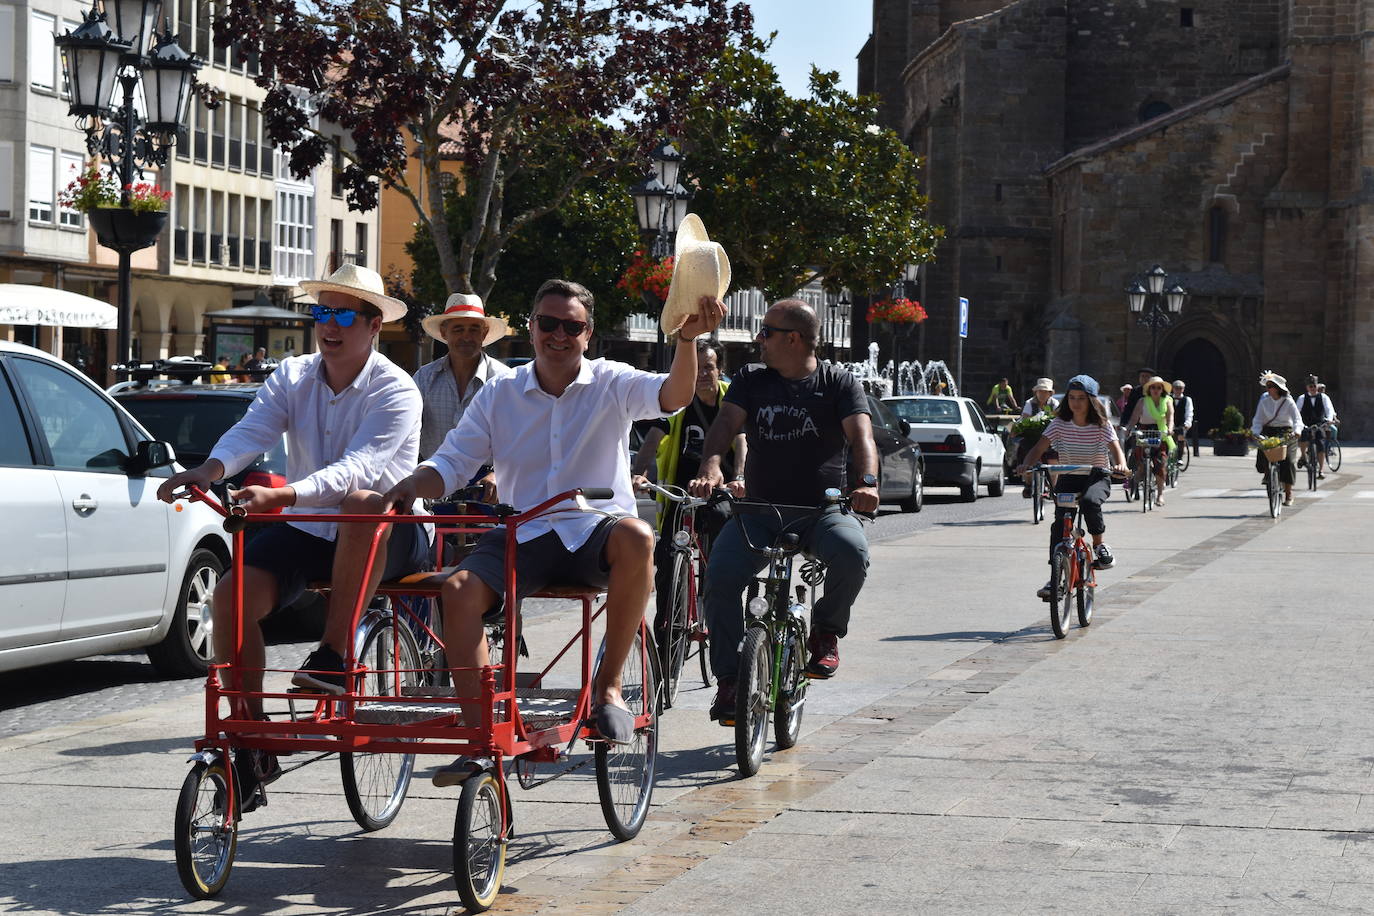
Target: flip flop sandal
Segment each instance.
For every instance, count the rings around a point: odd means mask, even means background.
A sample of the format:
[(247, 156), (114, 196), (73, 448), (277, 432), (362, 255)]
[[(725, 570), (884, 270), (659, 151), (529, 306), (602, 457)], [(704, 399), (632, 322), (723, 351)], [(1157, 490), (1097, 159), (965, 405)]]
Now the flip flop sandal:
[(596, 731), (601, 738), (613, 744), (624, 745), (633, 741), (635, 733), (635, 717), (626, 709), (610, 703), (604, 703), (593, 706), (591, 719)]

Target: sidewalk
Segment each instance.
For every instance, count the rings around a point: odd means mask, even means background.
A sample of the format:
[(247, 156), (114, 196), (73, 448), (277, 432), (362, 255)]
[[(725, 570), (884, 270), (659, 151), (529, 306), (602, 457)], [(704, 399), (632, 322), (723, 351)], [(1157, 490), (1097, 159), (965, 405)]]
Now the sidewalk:
[[(518, 831), (495, 912), (765, 913), (826, 912), (1189, 912), (1209, 908), (1367, 912), (1374, 907), (1374, 668), (1368, 597), (1374, 588), (1374, 452), (1347, 447), (1344, 470), (1274, 523), (1253, 491), (1257, 478), (1246, 459), (1198, 458), (1165, 508), (1147, 516), (1115, 497), (1108, 505), (1108, 537), (1120, 562), (1102, 575), (1094, 624), (1055, 642), (1034, 589), (1044, 580), (1047, 528), (1030, 526), (1026, 501), (1008, 495), (992, 517), (874, 544), (871, 575), (844, 649), (842, 676), (811, 691), (799, 747), (770, 755), (754, 779), (736, 779), (729, 732), (704, 721), (711, 692), (692, 689), (665, 718), (655, 809), (638, 840), (616, 845), (605, 830), (587, 771), (514, 798)], [(454, 792), (432, 789), (420, 767), (402, 817), (384, 832), (362, 835), (349, 818), (331, 762), (288, 776), (274, 787), (270, 805), (243, 823), (233, 875), (219, 901), (189, 902), (177, 881), (171, 846), (172, 812), (202, 710), (185, 700), (1, 741), (0, 909), (42, 913), (146, 912), (459, 913), (450, 875)], [(562, 622), (548, 618), (527, 633), (534, 645)]]

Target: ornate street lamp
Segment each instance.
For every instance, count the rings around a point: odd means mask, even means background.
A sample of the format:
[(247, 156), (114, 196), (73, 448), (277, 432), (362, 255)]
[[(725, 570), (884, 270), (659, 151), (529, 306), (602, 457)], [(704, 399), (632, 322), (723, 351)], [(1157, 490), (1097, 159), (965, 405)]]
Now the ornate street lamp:
[(1160, 329), (1170, 327), (1173, 320), (1171, 316), (1181, 312), (1187, 295), (1186, 289), (1177, 282), (1165, 290), (1168, 274), (1160, 265), (1156, 264), (1144, 273), (1144, 285), (1137, 279), (1125, 291), (1130, 312), (1138, 315), (1138, 324), (1151, 328), (1151, 349), (1150, 364), (1158, 370), (1158, 334)]
[[(630, 188), (630, 193), (635, 202), (638, 225), (644, 235), (653, 234), (650, 256), (659, 261), (673, 252), (673, 236), (687, 212), (692, 193), (677, 182), (685, 156), (668, 141), (664, 139), (650, 155), (653, 173)], [(660, 327), (655, 352), (655, 366), (661, 369), (665, 367), (665, 351), (662, 331)], [(649, 300), (654, 299), (646, 290), (644, 297), (646, 306), (655, 311), (661, 310), (663, 303)]]
[[(184, 133), (184, 120), (197, 69), (205, 62), (181, 48), (167, 23), (150, 50), (161, 0), (107, 0), (103, 12), (98, 0), (76, 30), (54, 39), (62, 52), (71, 94), (70, 112), (86, 135), (89, 155), (105, 159), (120, 190), (120, 207), (94, 209), (87, 213), (101, 245), (119, 252), (117, 364), (122, 367), (133, 361), (130, 348), (131, 304), (131, 254), (155, 243), (169, 216), (166, 212), (136, 212), (130, 208), (129, 188), (145, 168), (165, 165), (179, 136)], [(134, 101), (147, 73), (152, 73), (143, 92), (148, 114), (141, 116)], [(123, 93), (117, 104), (114, 95), (116, 79)]]

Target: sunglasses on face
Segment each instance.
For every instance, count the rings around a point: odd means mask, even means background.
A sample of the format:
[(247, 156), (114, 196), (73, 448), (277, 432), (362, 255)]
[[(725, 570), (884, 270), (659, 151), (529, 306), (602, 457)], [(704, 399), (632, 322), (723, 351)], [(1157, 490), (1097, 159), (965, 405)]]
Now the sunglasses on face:
[(758, 336), (766, 340), (775, 334), (796, 333), (795, 329), (775, 327), (765, 324), (761, 324)]
[(353, 324), (359, 313), (352, 309), (312, 305), (311, 310), (312, 316), (317, 323), (324, 323), (332, 318), (339, 328), (348, 328)]
[(533, 316), (533, 320), (541, 332), (552, 333), (561, 326), (566, 336), (577, 337), (587, 330), (588, 326), (587, 322), (557, 318), (541, 314)]

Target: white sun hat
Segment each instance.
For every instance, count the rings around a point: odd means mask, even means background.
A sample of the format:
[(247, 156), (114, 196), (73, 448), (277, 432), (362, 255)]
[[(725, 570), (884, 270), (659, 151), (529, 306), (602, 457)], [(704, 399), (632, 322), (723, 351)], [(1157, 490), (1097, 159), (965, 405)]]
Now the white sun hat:
[(503, 317), (486, 315), (482, 299), (474, 294), (453, 293), (448, 297), (444, 311), (424, 318), (421, 323), (426, 333), (436, 340), (443, 341), (442, 328), (444, 322), (456, 318), (478, 318), (486, 324), (487, 330), (482, 345), (484, 347), (509, 334), (510, 330), (507, 322)]
[(381, 276), (373, 270), (350, 263), (346, 263), (322, 281), (301, 281), (298, 287), (311, 298), (317, 298), (319, 293), (332, 291), (348, 294), (374, 305), (381, 311), (383, 322), (396, 321), (404, 317), (407, 311), (406, 303), (385, 294)]
[(710, 241), (701, 219), (695, 214), (687, 214), (676, 233), (674, 270), (668, 295), (661, 316), (661, 327), (665, 333), (673, 333), (680, 329), (687, 319), (699, 311), (699, 298), (706, 296), (724, 299), (730, 285), (731, 271), (728, 257), (720, 244)]

